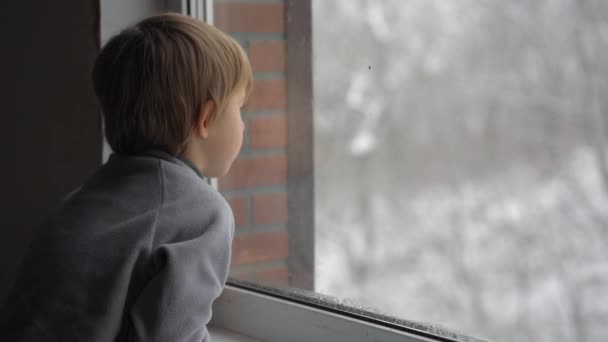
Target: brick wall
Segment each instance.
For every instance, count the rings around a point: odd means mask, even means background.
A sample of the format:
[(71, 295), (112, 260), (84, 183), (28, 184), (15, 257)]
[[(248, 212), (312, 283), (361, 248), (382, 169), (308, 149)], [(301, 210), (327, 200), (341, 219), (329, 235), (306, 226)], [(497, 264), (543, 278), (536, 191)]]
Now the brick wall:
[(289, 286), (289, 253), (287, 171), (286, 66), (285, 4), (282, 0), (270, 1), (231, 1), (214, 0), (214, 24), (234, 37), (245, 47), (250, 58), (254, 73), (254, 90), (242, 114), (246, 125), (243, 149), (228, 175), (219, 180), (219, 187), (233, 209), (237, 226), (233, 249), (231, 276), (276, 286)]

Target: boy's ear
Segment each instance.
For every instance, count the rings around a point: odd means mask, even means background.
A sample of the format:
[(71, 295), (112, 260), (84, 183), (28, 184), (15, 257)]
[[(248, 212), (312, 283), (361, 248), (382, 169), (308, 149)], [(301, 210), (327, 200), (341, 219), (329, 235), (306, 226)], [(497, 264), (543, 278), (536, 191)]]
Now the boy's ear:
[(205, 139), (209, 136), (210, 113), (211, 113), (214, 107), (213, 101), (207, 100), (201, 107), (196, 125), (196, 130), (199, 136)]

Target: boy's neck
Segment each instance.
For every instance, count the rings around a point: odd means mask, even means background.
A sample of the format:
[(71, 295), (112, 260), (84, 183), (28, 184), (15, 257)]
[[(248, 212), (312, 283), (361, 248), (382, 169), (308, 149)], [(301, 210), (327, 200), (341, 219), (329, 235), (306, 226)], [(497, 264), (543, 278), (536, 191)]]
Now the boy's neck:
[(198, 153), (189, 145), (184, 152), (180, 157), (180, 159), (187, 161), (190, 166), (194, 168), (201, 177), (205, 174), (204, 169), (205, 162), (203, 161), (202, 153)]
[(204, 178), (204, 176), (200, 168), (192, 161), (188, 158), (182, 155), (183, 156), (179, 156), (178, 158), (185, 163), (195, 171), (199, 176), (199, 177)]

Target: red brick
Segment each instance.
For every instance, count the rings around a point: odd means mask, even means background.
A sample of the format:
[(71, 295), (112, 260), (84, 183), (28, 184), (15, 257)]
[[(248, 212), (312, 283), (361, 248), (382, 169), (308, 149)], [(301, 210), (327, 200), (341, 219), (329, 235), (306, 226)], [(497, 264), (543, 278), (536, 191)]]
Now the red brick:
[(281, 286), (285, 287), (289, 285), (289, 278), (288, 267), (284, 266), (274, 268), (260, 271), (255, 273), (255, 280), (266, 285), (270, 285)]
[(253, 196), (253, 223), (257, 225), (282, 223), (286, 222), (288, 217), (287, 194), (284, 192), (269, 194), (259, 195)]
[(284, 31), (284, 8), (283, 4), (245, 3), (215, 3), (214, 8), (214, 24), (223, 31), (232, 32), (280, 33)]
[(219, 180), (219, 186), (221, 190), (251, 188), (249, 187), (276, 185), (281, 185), (286, 184), (287, 173), (287, 167), (285, 155), (281, 155), (258, 157), (249, 157), (238, 159), (234, 162), (228, 174)]
[(263, 72), (284, 71), (286, 66), (285, 53), (285, 42), (262, 41), (260, 42), (251, 42), (249, 49), (249, 55), (252, 66), (254, 72)]
[(249, 216), (248, 205), (247, 203), (249, 198), (245, 197), (229, 197), (227, 200), (231, 207), (234, 214), (235, 220), (235, 226), (238, 227), (247, 226), (249, 223)]
[(250, 137), (251, 148), (261, 148), (284, 147), (286, 146), (287, 139), (286, 128), (286, 117), (282, 115), (281, 116), (265, 117), (260, 117), (249, 120), (248, 125)]
[(253, 91), (248, 101), (245, 109), (250, 111), (265, 110), (281, 110), (285, 109), (286, 101), (286, 92), (284, 79), (265, 79), (261, 80), (254, 80)]
[(239, 235), (234, 238), (232, 254), (232, 265), (241, 265), (276, 260), (283, 260), (287, 258), (288, 254), (288, 236), (286, 230), (258, 233)]

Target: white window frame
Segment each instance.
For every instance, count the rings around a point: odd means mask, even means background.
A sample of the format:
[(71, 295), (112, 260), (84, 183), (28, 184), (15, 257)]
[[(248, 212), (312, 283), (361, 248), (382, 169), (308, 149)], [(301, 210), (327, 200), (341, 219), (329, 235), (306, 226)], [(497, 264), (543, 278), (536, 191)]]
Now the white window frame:
[(185, 14), (206, 22), (207, 23), (213, 25), (213, 8), (214, 0), (181, 0), (181, 13)]
[[(179, 1), (180, 11), (183, 14), (196, 18), (205, 22), (211, 25), (215, 24), (214, 23), (213, 18), (214, 18), (213, 13), (214, 0), (168, 0), (174, 2)], [(219, 188), (218, 179), (216, 178), (206, 178), (208, 183), (214, 188), (217, 189)]]
[(411, 342), (456, 341), (460, 340), (475, 341), (465, 337), (453, 339), (410, 328), (394, 329), (380, 324), (376, 324), (335, 312), (266, 294), (249, 289), (228, 284), (219, 299), (214, 303), (212, 320), (210, 324), (211, 328), (226, 330), (262, 341), (274, 342), (285, 341), (301, 342), (320, 341), (349, 342)]

